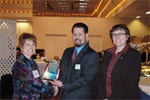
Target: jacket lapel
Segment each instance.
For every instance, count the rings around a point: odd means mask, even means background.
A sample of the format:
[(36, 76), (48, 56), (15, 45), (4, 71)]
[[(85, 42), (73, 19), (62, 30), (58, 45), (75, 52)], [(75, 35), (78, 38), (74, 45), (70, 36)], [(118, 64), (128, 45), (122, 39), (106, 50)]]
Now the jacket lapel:
[(68, 64), (67, 78), (68, 81), (69, 79), (69, 78), (71, 75), (70, 76), (71, 72), (75, 66), (75, 64), (79, 64), (82, 58), (85, 54), (87, 50), (89, 47), (88, 42), (85, 46), (79, 53), (73, 63), (72, 61), (72, 57), (74, 49), (73, 47), (72, 49), (69, 63)]
[(89, 44), (88, 43), (84, 46), (86, 47), (82, 47), (84, 48), (80, 51), (75, 60), (72, 64), (74, 65), (75, 63), (79, 63), (80, 62), (82, 57), (84, 56), (88, 49), (89, 48)]
[(66, 74), (67, 79), (66, 77), (67, 81), (68, 81), (72, 67), (73, 67), (72, 59), (72, 55), (74, 51), (74, 46), (73, 49), (72, 47), (68, 56), (68, 63), (66, 67), (67, 67), (66, 71), (67, 69), (67, 74), (66, 72), (67, 76)]

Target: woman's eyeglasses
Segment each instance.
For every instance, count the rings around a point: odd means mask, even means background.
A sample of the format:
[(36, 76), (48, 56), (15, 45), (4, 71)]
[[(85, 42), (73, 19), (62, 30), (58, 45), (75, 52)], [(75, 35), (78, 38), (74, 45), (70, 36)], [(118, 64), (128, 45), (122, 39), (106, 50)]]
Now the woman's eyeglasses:
[(116, 34), (112, 33), (112, 37), (120, 37), (124, 35), (126, 35), (126, 33), (120, 33)]

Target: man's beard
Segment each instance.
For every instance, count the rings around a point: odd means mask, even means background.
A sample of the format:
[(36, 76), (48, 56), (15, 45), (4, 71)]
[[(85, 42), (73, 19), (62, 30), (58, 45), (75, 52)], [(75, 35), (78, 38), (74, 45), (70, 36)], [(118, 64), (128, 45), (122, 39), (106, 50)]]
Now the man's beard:
[(76, 47), (78, 47), (82, 46), (82, 44), (80, 45), (81, 44), (77, 45), (79, 44), (75, 44)]
[(75, 47), (80, 47), (87, 43), (87, 42), (82, 43), (84, 44), (75, 44), (74, 43)]
[[(82, 41), (78, 39), (76, 39), (75, 40), (75, 44), (73, 44), (77, 47), (80, 47), (86, 43), (86, 40), (82, 45)], [(78, 44), (76, 44), (76, 42), (77, 40), (81, 42)]]

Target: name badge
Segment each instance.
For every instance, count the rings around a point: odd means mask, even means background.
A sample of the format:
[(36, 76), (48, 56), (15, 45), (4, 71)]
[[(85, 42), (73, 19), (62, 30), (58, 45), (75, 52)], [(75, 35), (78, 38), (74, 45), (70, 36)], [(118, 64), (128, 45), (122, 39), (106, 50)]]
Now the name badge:
[(34, 78), (36, 78), (40, 77), (38, 70), (33, 70), (35, 71), (32, 71)]
[(76, 70), (80, 70), (80, 64), (76, 64), (75, 67)]

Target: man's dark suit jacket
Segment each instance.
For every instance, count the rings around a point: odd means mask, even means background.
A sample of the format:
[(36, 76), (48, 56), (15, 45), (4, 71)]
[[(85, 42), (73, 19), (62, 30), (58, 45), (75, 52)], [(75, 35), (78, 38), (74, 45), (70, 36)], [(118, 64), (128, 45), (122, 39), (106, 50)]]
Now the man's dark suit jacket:
[(93, 84), (92, 83), (93, 79), (96, 74), (99, 64), (99, 57), (97, 53), (92, 49), (90, 48), (88, 42), (82, 49), (78, 55), (77, 56), (74, 62), (71, 61), (74, 49), (74, 47), (68, 48), (64, 51), (60, 65), (61, 72), (60, 79), (63, 83), (64, 84), (64, 88), (61, 94), (61, 99), (89, 99), (93, 98), (92, 95), (92, 88)]
[[(111, 81), (112, 95), (107, 99), (125, 99), (129, 100), (136, 99), (140, 99), (140, 96), (138, 86), (139, 81), (140, 77), (141, 67), (140, 61), (141, 63), (141, 57), (139, 52), (134, 49), (130, 48), (129, 49), (126, 53), (121, 55), (121, 56), (118, 60), (112, 71), (111, 77)], [(104, 53), (103, 62), (102, 60), (101, 74), (99, 76), (100, 81), (98, 85), (99, 90), (98, 93), (98, 97), (103, 99), (106, 98), (106, 86), (106, 72), (110, 61), (112, 56), (111, 53), (106, 50)]]

